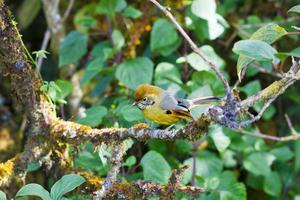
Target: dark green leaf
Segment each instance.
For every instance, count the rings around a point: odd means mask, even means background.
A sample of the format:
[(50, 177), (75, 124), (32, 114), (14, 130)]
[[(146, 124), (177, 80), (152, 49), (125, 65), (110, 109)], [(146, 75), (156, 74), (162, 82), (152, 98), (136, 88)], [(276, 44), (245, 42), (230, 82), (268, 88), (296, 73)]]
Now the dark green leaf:
[(143, 57), (139, 57), (132, 60), (126, 61), (125, 61), (119, 65), (116, 72), (116, 76), (119, 81), (125, 84), (128, 88), (133, 89), (134, 89), (139, 85), (143, 83), (150, 83), (152, 79), (153, 73), (153, 67), (154, 67), (152, 62), (149, 58)]
[(161, 154), (155, 151), (150, 151), (144, 155), (141, 161), (141, 166), (142, 164), (144, 177), (146, 180), (150, 180), (154, 182), (159, 183), (165, 184), (169, 182), (168, 181), (171, 175), (171, 168), (168, 163)]
[(52, 200), (58, 200), (62, 198), (64, 194), (65, 194), (73, 190), (85, 182), (85, 180), (82, 176), (75, 174), (68, 174), (70, 175), (65, 175), (53, 185), (50, 192)]
[(110, 15), (108, 16), (113, 16), (115, 12), (119, 12), (123, 10), (127, 5), (126, 1), (124, 0), (100, 0), (100, 2), (97, 7), (97, 11), (99, 14)]
[(53, 200), (50, 196), (48, 191), (44, 189), (41, 185), (33, 183), (32, 184), (28, 184), (24, 186), (17, 192), (16, 197), (29, 196), (35, 196), (39, 197), (44, 200)]
[(158, 19), (154, 24), (151, 33), (150, 45), (151, 51), (162, 54), (163, 56), (167, 56), (175, 50), (176, 50), (182, 40), (179, 37), (175, 27), (172, 23), (165, 19)]
[(61, 44), (59, 52), (59, 66), (63, 66), (69, 64), (76, 64), (82, 57), (82, 56), (86, 54), (87, 50), (87, 37), (86, 35), (76, 31), (72, 31), (64, 38)]
[(279, 197), (281, 193), (282, 187), (282, 182), (278, 173), (276, 172), (271, 172), (269, 175), (264, 177), (264, 183), (263, 187), (265, 192), (270, 195), (273, 196)]
[(41, 167), (41, 163), (39, 162), (30, 162), (27, 166), (27, 170), (26, 168), (27, 172), (32, 172), (37, 170)]

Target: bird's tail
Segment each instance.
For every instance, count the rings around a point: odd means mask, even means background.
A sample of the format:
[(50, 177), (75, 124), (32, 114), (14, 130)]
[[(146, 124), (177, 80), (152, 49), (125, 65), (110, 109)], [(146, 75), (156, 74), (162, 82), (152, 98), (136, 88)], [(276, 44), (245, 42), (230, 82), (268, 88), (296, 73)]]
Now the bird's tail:
[(208, 104), (213, 102), (217, 102), (221, 101), (221, 98), (220, 97), (210, 96), (206, 96), (208, 97), (203, 97), (197, 98), (190, 100), (190, 107), (188, 108), (192, 108), (200, 105)]

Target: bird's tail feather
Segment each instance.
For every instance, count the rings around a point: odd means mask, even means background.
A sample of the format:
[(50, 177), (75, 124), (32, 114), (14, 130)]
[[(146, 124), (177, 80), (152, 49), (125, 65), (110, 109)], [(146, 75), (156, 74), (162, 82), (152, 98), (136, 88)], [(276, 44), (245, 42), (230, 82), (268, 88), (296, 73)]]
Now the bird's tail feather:
[(191, 103), (190, 108), (191, 108), (201, 105), (210, 103), (214, 102), (218, 102), (221, 101), (221, 98), (213, 96), (206, 96), (208, 97), (203, 97), (197, 98), (190, 100), (190, 105)]

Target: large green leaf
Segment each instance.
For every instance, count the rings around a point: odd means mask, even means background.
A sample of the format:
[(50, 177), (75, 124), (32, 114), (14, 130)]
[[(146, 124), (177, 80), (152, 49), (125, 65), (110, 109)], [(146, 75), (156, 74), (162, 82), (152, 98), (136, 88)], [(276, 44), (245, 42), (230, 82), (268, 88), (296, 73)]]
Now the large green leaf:
[(85, 180), (82, 176), (75, 174), (68, 174), (70, 175), (65, 175), (52, 186), (50, 194), (52, 199), (53, 200), (60, 200), (63, 196), (65, 194), (73, 190), (85, 182)]
[(267, 153), (259, 152), (254, 152), (243, 161), (243, 165), (245, 168), (247, 170), (252, 173), (256, 175), (268, 176), (271, 172), (270, 166), (272, 163), (268, 154)]
[(154, 24), (151, 32), (150, 45), (151, 51), (158, 53), (164, 56), (166, 56), (170, 54), (175, 50), (177, 49), (181, 42), (181, 38), (178, 35), (177, 31), (175, 27), (172, 23), (165, 19), (158, 19)]
[(150, 83), (152, 79), (154, 66), (152, 62), (149, 58), (143, 57), (139, 57), (132, 60), (125, 61), (119, 65), (116, 71), (116, 76), (119, 81), (125, 84), (128, 88), (133, 89), (134, 89), (139, 85), (143, 83)]
[(164, 184), (168, 183), (168, 181), (171, 175), (171, 168), (168, 163), (164, 158), (162, 155), (155, 151), (150, 151), (144, 155), (141, 161), (141, 166), (142, 164), (144, 177), (146, 180), (150, 180), (155, 182)]
[(86, 35), (76, 31), (72, 31), (64, 38), (61, 44), (59, 51), (59, 66), (63, 66), (69, 64), (76, 64), (82, 56), (86, 54), (87, 50), (87, 39), (88, 39)]
[(123, 15), (123, 16), (130, 17), (134, 19), (138, 18), (144, 14), (139, 10), (136, 9), (136, 8), (129, 6), (124, 10)]
[[(273, 43), (283, 36), (287, 34), (287, 31), (283, 28), (276, 24), (272, 23), (262, 27), (255, 32), (250, 38), (252, 40), (258, 40), (263, 41), (269, 44), (271, 44)], [(253, 59), (248, 57), (242, 56), (241, 55), (238, 59), (237, 66), (237, 73), (239, 77), (240, 79), (242, 70), (252, 62), (253, 62)]]
[(102, 121), (103, 117), (106, 116), (108, 111), (107, 110), (104, 106), (93, 106), (91, 107), (85, 111), (85, 114), (86, 116), (77, 120), (79, 123), (93, 127), (95, 127), (99, 125)]
[(267, 43), (259, 40), (243, 40), (234, 44), (233, 50), (236, 54), (244, 56), (250, 58), (254, 60), (261, 61), (273, 61), (274, 63), (278, 63), (278, 59), (274, 56), (277, 52), (277, 50), (275, 49)]
[(293, 7), (288, 10), (288, 12), (292, 12), (299, 13), (300, 15), (300, 5), (297, 5)]
[(39, 197), (44, 200), (53, 200), (50, 196), (48, 191), (44, 189), (41, 185), (33, 183), (32, 184), (28, 184), (24, 186), (17, 192), (16, 197), (29, 196), (35, 196)]
[(264, 177), (264, 183), (263, 188), (266, 193), (273, 196), (279, 197), (281, 193), (282, 187), (282, 182), (280, 177), (278, 173), (279, 172), (271, 172), (269, 175)]
[(108, 16), (113, 16), (115, 12), (119, 12), (123, 10), (127, 5), (126, 1), (124, 0), (100, 0), (99, 4), (97, 5), (97, 9), (96, 9), (99, 14), (110, 15)]

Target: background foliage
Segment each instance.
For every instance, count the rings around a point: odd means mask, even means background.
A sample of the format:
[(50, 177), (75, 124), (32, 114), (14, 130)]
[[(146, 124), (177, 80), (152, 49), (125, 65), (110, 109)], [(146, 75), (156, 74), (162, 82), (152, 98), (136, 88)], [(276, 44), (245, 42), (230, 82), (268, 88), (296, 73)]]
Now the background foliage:
[[(36, 58), (45, 57), (40, 72), (45, 82), (41, 89), (47, 92), (49, 99), (55, 103), (57, 112), (61, 118), (72, 120), (94, 127), (130, 127), (139, 122), (148, 122), (153, 128), (158, 125), (144, 119), (138, 108), (131, 107), (133, 92), (137, 85), (144, 83), (151, 83), (171, 91), (181, 97), (191, 98), (210, 95), (223, 96), (224, 92), (222, 83), (206, 63), (192, 51), (176, 30), (175, 26), (147, 1), (117, 0), (98, 0), (76, 1), (70, 15), (65, 23), (66, 33), (58, 48), (51, 46), (46, 51), (39, 51), (47, 26), (40, 0), (7, 1), (14, 13), (26, 45)], [(144, 143), (127, 140), (128, 153), (124, 161), (119, 179), (131, 180), (144, 179), (164, 184), (168, 182), (172, 170), (188, 163), (190, 167), (184, 174), (182, 183), (202, 186), (208, 191), (197, 199), (220, 199), (225, 200), (250, 199), (293, 199), (299, 196), (300, 141), (281, 143), (241, 135), (217, 125), (209, 128), (208, 134), (199, 141), (178, 140), (170, 142), (153, 139)], [(208, 59), (220, 68), (232, 85), (242, 76), (244, 66), (252, 60), (257, 60), (249, 66), (242, 82), (236, 89), (243, 92), (242, 99), (254, 94), (278, 78), (276, 74), (286, 70), (290, 65), (290, 56), (300, 58), (299, 35), (286, 33), (298, 31), (291, 27), (299, 25), (300, 20), (299, 9), (294, 12), (286, 12), (298, 3), (297, 0), (282, 1), (228, 0), (221, 1), (207, 0), (166, 0), (162, 2), (170, 8), (183, 27), (199, 46)], [(295, 127), (299, 129), (300, 93), (299, 83), (293, 86), (266, 111), (261, 121), (250, 127), (248, 131), (259, 131), (267, 134), (280, 136), (291, 134), (283, 115), (290, 116)], [(12, 117), (20, 125), (24, 118), (14, 113), (13, 104), (9, 99), (9, 90), (5, 81), (0, 87), (1, 128), (0, 133), (0, 162), (8, 159), (13, 153), (18, 151), (26, 135), (21, 130), (14, 132), (19, 125), (8, 123)], [(110, 167), (107, 160), (112, 154), (109, 146), (103, 145), (95, 150), (94, 146), (88, 143), (69, 148), (74, 159), (72, 164), (76, 167), (90, 171), (97, 175), (105, 177)], [(38, 182), (49, 191), (54, 182), (55, 172), (45, 172), (36, 162), (27, 167), (32, 175), (27, 182)], [(198, 116), (208, 107), (202, 107), (192, 111), (194, 116)], [(67, 1), (62, 1), (60, 7), (62, 11), (68, 7)], [(252, 112), (258, 112), (262, 105), (258, 103)], [(260, 39), (255, 42), (248, 40), (235, 43), (241, 39)], [(179, 193), (177, 199), (189, 199)], [(180, 128), (185, 122), (175, 125)]]

